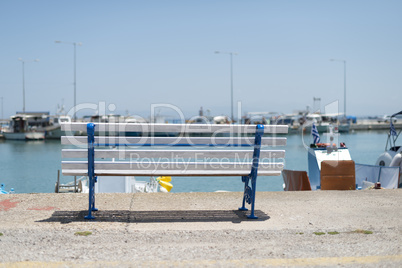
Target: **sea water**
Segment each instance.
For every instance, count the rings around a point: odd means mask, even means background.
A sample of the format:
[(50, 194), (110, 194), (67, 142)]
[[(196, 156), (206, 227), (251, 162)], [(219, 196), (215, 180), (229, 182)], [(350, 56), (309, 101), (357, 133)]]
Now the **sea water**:
[[(55, 184), (57, 180), (58, 170), (61, 170), (61, 151), (62, 147), (59, 140), (31, 141), (20, 141), (0, 140), (0, 183), (5, 184), (5, 190), (8, 191), (13, 187), (16, 193), (50, 193), (55, 191)], [(352, 158), (356, 163), (369, 164), (375, 164), (376, 160), (380, 154), (384, 152), (387, 135), (387, 131), (358, 131), (341, 135), (335, 139), (335, 143), (344, 142), (349, 149)], [(243, 184), (240, 177), (172, 177), (173, 188), (171, 192), (211, 192), (219, 190), (228, 191), (243, 191)], [(307, 159), (307, 148), (312, 141), (311, 135), (289, 134), (287, 137), (287, 145), (284, 147), (278, 147), (273, 149), (286, 149), (285, 166), (286, 169), (298, 170), (307, 170), (308, 166)], [(258, 177), (257, 184), (257, 191), (283, 191), (283, 180), (281, 176), (269, 176), (267, 177)], [(60, 175), (60, 182), (65, 183), (75, 180), (70, 176), (64, 176)], [(148, 177), (136, 177), (137, 180), (149, 181)], [(321, 141), (326, 142), (326, 137), (322, 134)]]

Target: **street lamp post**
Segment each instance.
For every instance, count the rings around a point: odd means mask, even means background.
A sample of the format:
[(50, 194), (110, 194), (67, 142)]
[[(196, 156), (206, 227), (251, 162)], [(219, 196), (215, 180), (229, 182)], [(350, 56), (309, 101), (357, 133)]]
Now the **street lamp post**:
[(229, 54), (230, 56), (230, 70), (231, 88), (231, 119), (233, 123), (234, 121), (233, 104), (233, 55), (237, 55), (237, 53), (231, 52), (227, 52), (215, 51), (216, 54)]
[(55, 43), (59, 43), (70, 44), (74, 46), (74, 102), (73, 106), (74, 104), (73, 110), (74, 108), (74, 114), (73, 118), (75, 122), (76, 120), (76, 45), (80, 46), (83, 44), (80, 42), (66, 42), (57, 40)]
[(22, 63), (22, 77), (23, 93), (23, 108), (22, 112), (25, 113), (25, 63), (32, 62), (39, 62), (39, 59), (36, 59), (32, 61), (26, 61), (21, 58), (17, 59), (20, 60)]
[(330, 59), (330, 61), (334, 61), (343, 62), (344, 68), (344, 116), (346, 119), (346, 60), (340, 59)]

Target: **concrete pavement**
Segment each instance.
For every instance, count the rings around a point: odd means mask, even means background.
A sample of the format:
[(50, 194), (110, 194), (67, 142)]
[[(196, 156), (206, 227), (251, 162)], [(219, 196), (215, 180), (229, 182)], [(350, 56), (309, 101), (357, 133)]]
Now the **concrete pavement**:
[(88, 203), (88, 194), (24, 194), (0, 195), (0, 267), (48, 266), (53, 267), (90, 267), (185, 266), (210, 266), (227, 267), (252, 265), (257, 266), (321, 266), (400, 267), (402, 263), (402, 189), (391, 190), (288, 192), (257, 192), (256, 213), (258, 220), (248, 220), (245, 213), (237, 210), (243, 197), (241, 192), (219, 193), (198, 193), (96, 194), (96, 205), (99, 211), (94, 213), (97, 219), (90, 221), (84, 220)]

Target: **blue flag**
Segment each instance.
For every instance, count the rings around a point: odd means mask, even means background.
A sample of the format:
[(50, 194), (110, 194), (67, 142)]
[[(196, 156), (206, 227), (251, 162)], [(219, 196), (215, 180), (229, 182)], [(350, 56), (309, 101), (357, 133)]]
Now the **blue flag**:
[(390, 135), (393, 136), (397, 136), (397, 133), (394, 126), (392, 122), (392, 118), (391, 117), (390, 128)]
[(314, 144), (316, 144), (320, 142), (320, 137), (317, 129), (314, 123), (313, 123), (312, 127), (311, 132), (313, 136)]

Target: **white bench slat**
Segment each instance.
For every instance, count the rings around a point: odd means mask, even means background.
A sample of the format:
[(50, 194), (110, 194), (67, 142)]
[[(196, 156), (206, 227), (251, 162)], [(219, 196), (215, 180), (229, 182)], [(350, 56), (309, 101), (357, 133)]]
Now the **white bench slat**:
[[(138, 123), (95, 123), (95, 131), (100, 132), (143, 132), (147, 133), (162, 132), (168, 132), (175, 133), (173, 132), (186, 133), (255, 133), (256, 129), (256, 125), (251, 125), (219, 124), (160, 124)], [(87, 129), (87, 123), (77, 122), (72, 122), (74, 123), (61, 124), (62, 131), (73, 132), (78, 131), (86, 133)], [(288, 133), (288, 125), (264, 125), (264, 133), (271, 133), (284, 134)]]
[[(241, 176), (249, 175), (251, 169), (252, 163), (239, 163), (227, 162), (228, 163), (209, 162), (192, 163), (180, 162), (121, 162), (99, 161), (95, 161), (95, 175), (112, 175), (141, 176), (165, 175), (186, 176)], [(69, 175), (73, 174), (82, 175), (87, 175), (87, 161), (62, 161), (62, 171), (64, 175)], [(267, 174), (280, 173), (283, 168), (283, 163), (259, 163), (258, 175)]]
[[(139, 170), (132, 170), (129, 174), (125, 171), (115, 170), (97, 170), (95, 173), (96, 176), (147, 176), (145, 177), (154, 176), (202, 176), (220, 176), (224, 177), (229, 176), (246, 176), (250, 174), (250, 171), (246, 171), (242, 170), (241, 171), (235, 170), (226, 171), (222, 170), (218, 170), (206, 171), (202, 173), (195, 171), (186, 171), (170, 170), (166, 171), (162, 170), (157, 170), (150, 172), (146, 172)], [(87, 170), (81, 169), (70, 169), (68, 170), (62, 170), (63, 175), (70, 176), (87, 176)], [(258, 176), (281, 176), (281, 170), (262, 170), (258, 170)]]
[[(221, 170), (225, 171), (236, 170), (244, 170), (250, 172), (252, 163), (248, 162), (214, 162), (210, 161), (206, 162), (164, 162), (166, 161), (153, 162), (146, 160), (144, 161), (121, 161), (117, 162), (111, 161), (95, 161), (95, 170), (107, 170), (105, 169), (127, 171), (136, 170), (151, 171), (159, 169), (164, 171), (171, 170), (177, 170), (181, 171), (188, 170), (197, 170), (201, 171), (208, 170)], [(85, 169), (88, 165), (88, 161), (62, 161), (62, 169)], [(283, 166), (283, 162), (270, 162), (266, 163), (259, 163), (259, 169), (280, 170)]]
[[(146, 145), (151, 145), (156, 146), (160, 145), (167, 146), (178, 146), (182, 145), (201, 146), (210, 144), (220, 146), (227, 146), (231, 145), (238, 146), (253, 146), (254, 144), (255, 137), (183, 137), (110, 137), (106, 136), (102, 137), (95, 136), (95, 143), (100, 144), (108, 144), (112, 146), (117, 144), (122, 145), (126, 144), (131, 146)], [(83, 146), (87, 144), (88, 137), (84, 136), (61, 136), (61, 143), (64, 145), (72, 145)], [(263, 146), (286, 146), (286, 137), (262, 137), (261, 144)]]
[[(253, 155), (253, 150), (215, 150), (211, 151), (207, 150), (124, 150), (102, 149), (95, 149), (95, 158), (111, 158), (122, 159), (151, 158), (153, 159), (160, 158), (180, 159), (187, 158), (203, 159), (208, 158), (222, 158), (237, 159), (241, 160), (246, 158), (251, 159)], [(88, 158), (88, 149), (62, 149), (62, 158)], [(267, 158), (285, 158), (285, 150), (260, 150), (260, 159)]]

